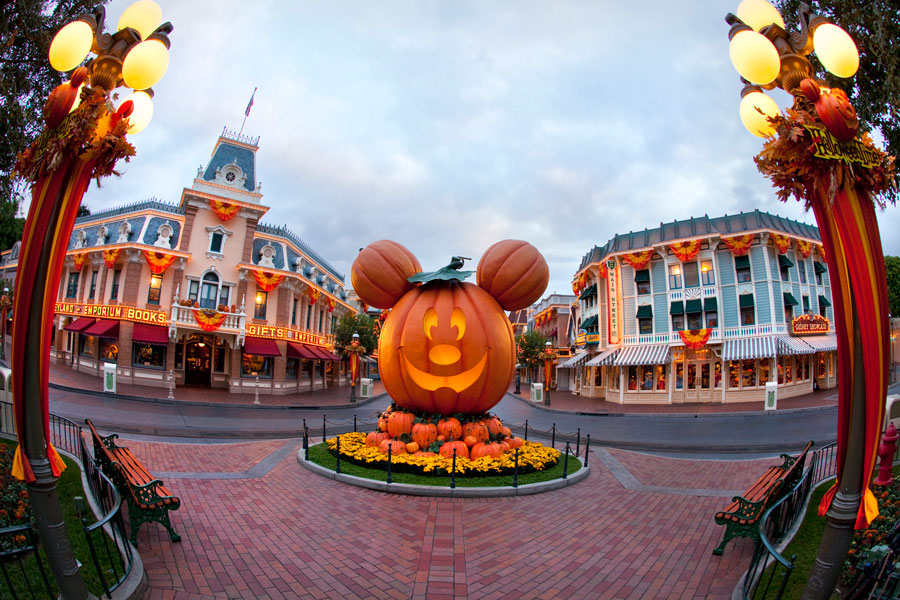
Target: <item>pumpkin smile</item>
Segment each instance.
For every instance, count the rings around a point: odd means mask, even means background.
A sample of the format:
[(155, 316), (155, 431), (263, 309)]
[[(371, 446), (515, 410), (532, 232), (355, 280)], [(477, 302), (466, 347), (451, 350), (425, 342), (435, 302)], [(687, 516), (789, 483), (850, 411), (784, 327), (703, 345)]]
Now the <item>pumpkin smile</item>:
[(440, 376), (425, 372), (415, 367), (404, 357), (402, 360), (410, 379), (418, 386), (427, 391), (434, 391), (440, 388), (449, 388), (458, 393), (472, 386), (481, 376), (485, 368), (488, 354), (484, 354), (479, 362), (473, 367), (458, 374), (450, 376)]

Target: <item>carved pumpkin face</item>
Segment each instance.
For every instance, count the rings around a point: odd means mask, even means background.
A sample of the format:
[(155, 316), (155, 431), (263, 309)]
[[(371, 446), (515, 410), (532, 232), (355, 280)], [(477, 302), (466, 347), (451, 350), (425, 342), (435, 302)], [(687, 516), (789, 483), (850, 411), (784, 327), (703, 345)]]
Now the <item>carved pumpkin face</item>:
[(416, 411), (445, 414), (479, 414), (487, 411), (500, 400), (508, 388), (514, 373), (515, 345), (511, 327), (502, 309), (490, 294), (473, 284), (455, 281), (435, 281), (409, 291), (394, 306), (384, 324), (379, 342), (379, 359), (381, 375), (387, 392), (399, 406)]

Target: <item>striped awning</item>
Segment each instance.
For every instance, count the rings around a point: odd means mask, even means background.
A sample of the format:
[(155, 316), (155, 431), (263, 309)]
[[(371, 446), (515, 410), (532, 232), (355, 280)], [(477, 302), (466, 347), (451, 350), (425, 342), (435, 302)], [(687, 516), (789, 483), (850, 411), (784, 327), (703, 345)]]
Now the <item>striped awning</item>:
[(777, 346), (779, 355), (796, 355), (811, 354), (815, 352), (815, 350), (801, 339), (789, 336), (777, 336)]
[(668, 362), (669, 349), (669, 345), (649, 345), (645, 346), (639, 346), (627, 347), (621, 350), (614, 362), (616, 366), (656, 365)]
[(588, 356), (588, 352), (578, 352), (578, 353), (564, 362), (558, 365), (557, 368), (575, 368), (580, 366), (587, 360)]
[(773, 337), (769, 336), (758, 337), (727, 340), (723, 341), (722, 357), (724, 361), (737, 360), (747, 360), (771, 357), (775, 356), (775, 341)]
[(619, 350), (619, 348), (614, 347), (608, 348), (598, 355), (586, 363), (586, 366), (594, 367), (605, 366), (609, 366), (613, 365), (615, 357)]
[(837, 342), (836, 335), (832, 334), (827, 335), (804, 337), (803, 339), (804, 343), (808, 344), (816, 352), (820, 352), (837, 351)]

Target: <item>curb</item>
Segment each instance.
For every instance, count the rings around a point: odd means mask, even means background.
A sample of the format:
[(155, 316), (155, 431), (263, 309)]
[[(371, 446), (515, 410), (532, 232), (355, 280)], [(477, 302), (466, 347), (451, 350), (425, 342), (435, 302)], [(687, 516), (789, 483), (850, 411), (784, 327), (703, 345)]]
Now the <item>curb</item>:
[(335, 472), (303, 458), (302, 447), (297, 454), (297, 460), (302, 466), (323, 477), (354, 486), (383, 492), (417, 496), (459, 498), (480, 498), (513, 497), (538, 494), (571, 486), (585, 479), (590, 474), (590, 467), (583, 466), (565, 479), (559, 479), (514, 487), (498, 487), (454, 488), (397, 483), (388, 483)]
[(167, 398), (157, 398), (114, 393), (106, 393), (67, 386), (50, 382), (47, 387), (62, 391), (106, 398), (110, 398), (166, 405), (211, 407), (216, 408), (246, 408), (266, 410), (278, 409), (289, 410), (336, 410), (353, 408), (366, 405), (387, 397), (386, 393), (376, 395), (358, 402), (335, 405), (285, 405), (243, 404), (187, 401), (171, 400)]

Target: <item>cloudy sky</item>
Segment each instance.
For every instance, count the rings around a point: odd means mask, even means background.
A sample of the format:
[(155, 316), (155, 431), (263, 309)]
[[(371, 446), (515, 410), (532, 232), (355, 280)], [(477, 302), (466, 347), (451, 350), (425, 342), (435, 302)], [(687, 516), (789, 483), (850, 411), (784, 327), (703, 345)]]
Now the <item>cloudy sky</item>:
[[(427, 271), (445, 265), (452, 254), (479, 258), (488, 245), (505, 238), (526, 239), (539, 248), (551, 266), (548, 292), (571, 293), (570, 281), (584, 253), (618, 233), (655, 227), (662, 221), (759, 209), (814, 224), (798, 203), (780, 203), (752, 160), (763, 142), (745, 131), (738, 116), (740, 82), (729, 61), (725, 13), (736, 10), (736, 0), (613, 2), (594, 0), (405, 1), (253, 2), (230, 0), (211, 2), (157, 0), (174, 28), (168, 73), (156, 89), (154, 122), (132, 140), (138, 152), (122, 176), (90, 189), (85, 201), (93, 211), (153, 197), (175, 204), (209, 156), (222, 127), (239, 130), (252, 89), (259, 87), (243, 134), (260, 137), (257, 167), (269, 224), (286, 224), (347, 275), (357, 249), (377, 239), (394, 239), (412, 249)], [(886, 254), (900, 254), (898, 208), (879, 215)], [(107, 20), (114, 26), (128, 2), (111, 2)], [(782, 107), (789, 102), (783, 93), (775, 97)]]

